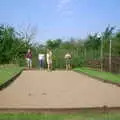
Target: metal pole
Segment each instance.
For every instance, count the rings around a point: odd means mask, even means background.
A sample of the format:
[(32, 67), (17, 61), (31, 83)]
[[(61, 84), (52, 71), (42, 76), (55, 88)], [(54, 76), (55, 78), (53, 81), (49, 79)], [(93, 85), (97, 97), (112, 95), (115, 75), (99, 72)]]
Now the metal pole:
[(111, 73), (111, 53), (112, 43), (111, 45), (112, 41), (113, 40), (110, 40), (109, 49), (109, 70)]

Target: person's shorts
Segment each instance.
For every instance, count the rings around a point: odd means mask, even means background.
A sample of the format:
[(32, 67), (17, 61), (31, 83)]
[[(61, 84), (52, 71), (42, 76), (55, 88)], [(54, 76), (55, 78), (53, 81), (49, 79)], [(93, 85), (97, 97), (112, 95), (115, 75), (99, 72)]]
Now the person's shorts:
[(30, 58), (26, 58), (27, 62), (31, 62), (31, 59)]
[(26, 58), (27, 64), (31, 66), (32, 64), (32, 60), (30, 58)]
[(66, 64), (71, 64), (71, 59), (66, 59)]
[(47, 64), (49, 65), (52, 64), (52, 60), (47, 60)]

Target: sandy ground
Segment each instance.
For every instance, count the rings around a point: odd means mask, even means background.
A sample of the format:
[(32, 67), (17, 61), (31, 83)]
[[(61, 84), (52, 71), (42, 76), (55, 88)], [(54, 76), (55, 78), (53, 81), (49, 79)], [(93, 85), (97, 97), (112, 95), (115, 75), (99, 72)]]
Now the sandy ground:
[(0, 92), (0, 108), (82, 108), (101, 107), (105, 105), (109, 107), (120, 107), (120, 87), (111, 84), (103, 83), (99, 81), (84, 75), (71, 71), (68, 72), (64, 71), (56, 71), (52, 72), (42, 71), (24, 71), (10, 86)]

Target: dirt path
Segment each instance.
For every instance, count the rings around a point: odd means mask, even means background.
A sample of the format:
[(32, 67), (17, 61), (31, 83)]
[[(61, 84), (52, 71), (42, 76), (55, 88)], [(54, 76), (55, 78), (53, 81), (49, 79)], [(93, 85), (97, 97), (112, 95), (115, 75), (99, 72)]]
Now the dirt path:
[(17, 80), (8, 87), (2, 91), (0, 91), (0, 108), (80, 108), (97, 107), (101, 107), (105, 105), (109, 107), (120, 107), (120, 88), (110, 84), (103, 83), (87, 76), (71, 71), (70, 72), (62, 71), (47, 72), (43, 71), (24, 71)]

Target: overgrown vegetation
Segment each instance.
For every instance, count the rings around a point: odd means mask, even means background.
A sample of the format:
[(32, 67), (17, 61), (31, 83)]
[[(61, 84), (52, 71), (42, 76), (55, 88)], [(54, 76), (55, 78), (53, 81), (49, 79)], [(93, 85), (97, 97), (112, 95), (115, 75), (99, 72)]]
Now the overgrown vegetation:
[(18, 64), (22, 66), (26, 65), (25, 64), (24, 56), (27, 51), (28, 47), (32, 49), (33, 57), (33, 67), (38, 67), (38, 63), (37, 56), (40, 52), (46, 53), (46, 49), (49, 48), (53, 51), (53, 64), (54, 68), (64, 68), (65, 65), (64, 56), (66, 52), (70, 52), (72, 56), (72, 65), (73, 67), (77, 67), (84, 66), (88, 60), (100, 60), (101, 53), (100, 55), (101, 47), (101, 42), (103, 45), (103, 57), (108, 56), (109, 52), (109, 44), (110, 38), (112, 41), (112, 56), (120, 56), (120, 31), (116, 31), (115, 33), (115, 28), (113, 27), (108, 26), (104, 32), (100, 35), (97, 33), (93, 34), (95, 35), (90, 35), (83, 40), (84, 39), (77, 39), (71, 38), (70, 40), (66, 41), (65, 41), (61, 39), (52, 40), (48, 40), (44, 45), (40, 43), (35, 44), (32, 40), (33, 35), (31, 31), (31, 33), (21, 32), (18, 33), (13, 27), (4, 25), (0, 25), (0, 64), (6, 64), (13, 63)]

